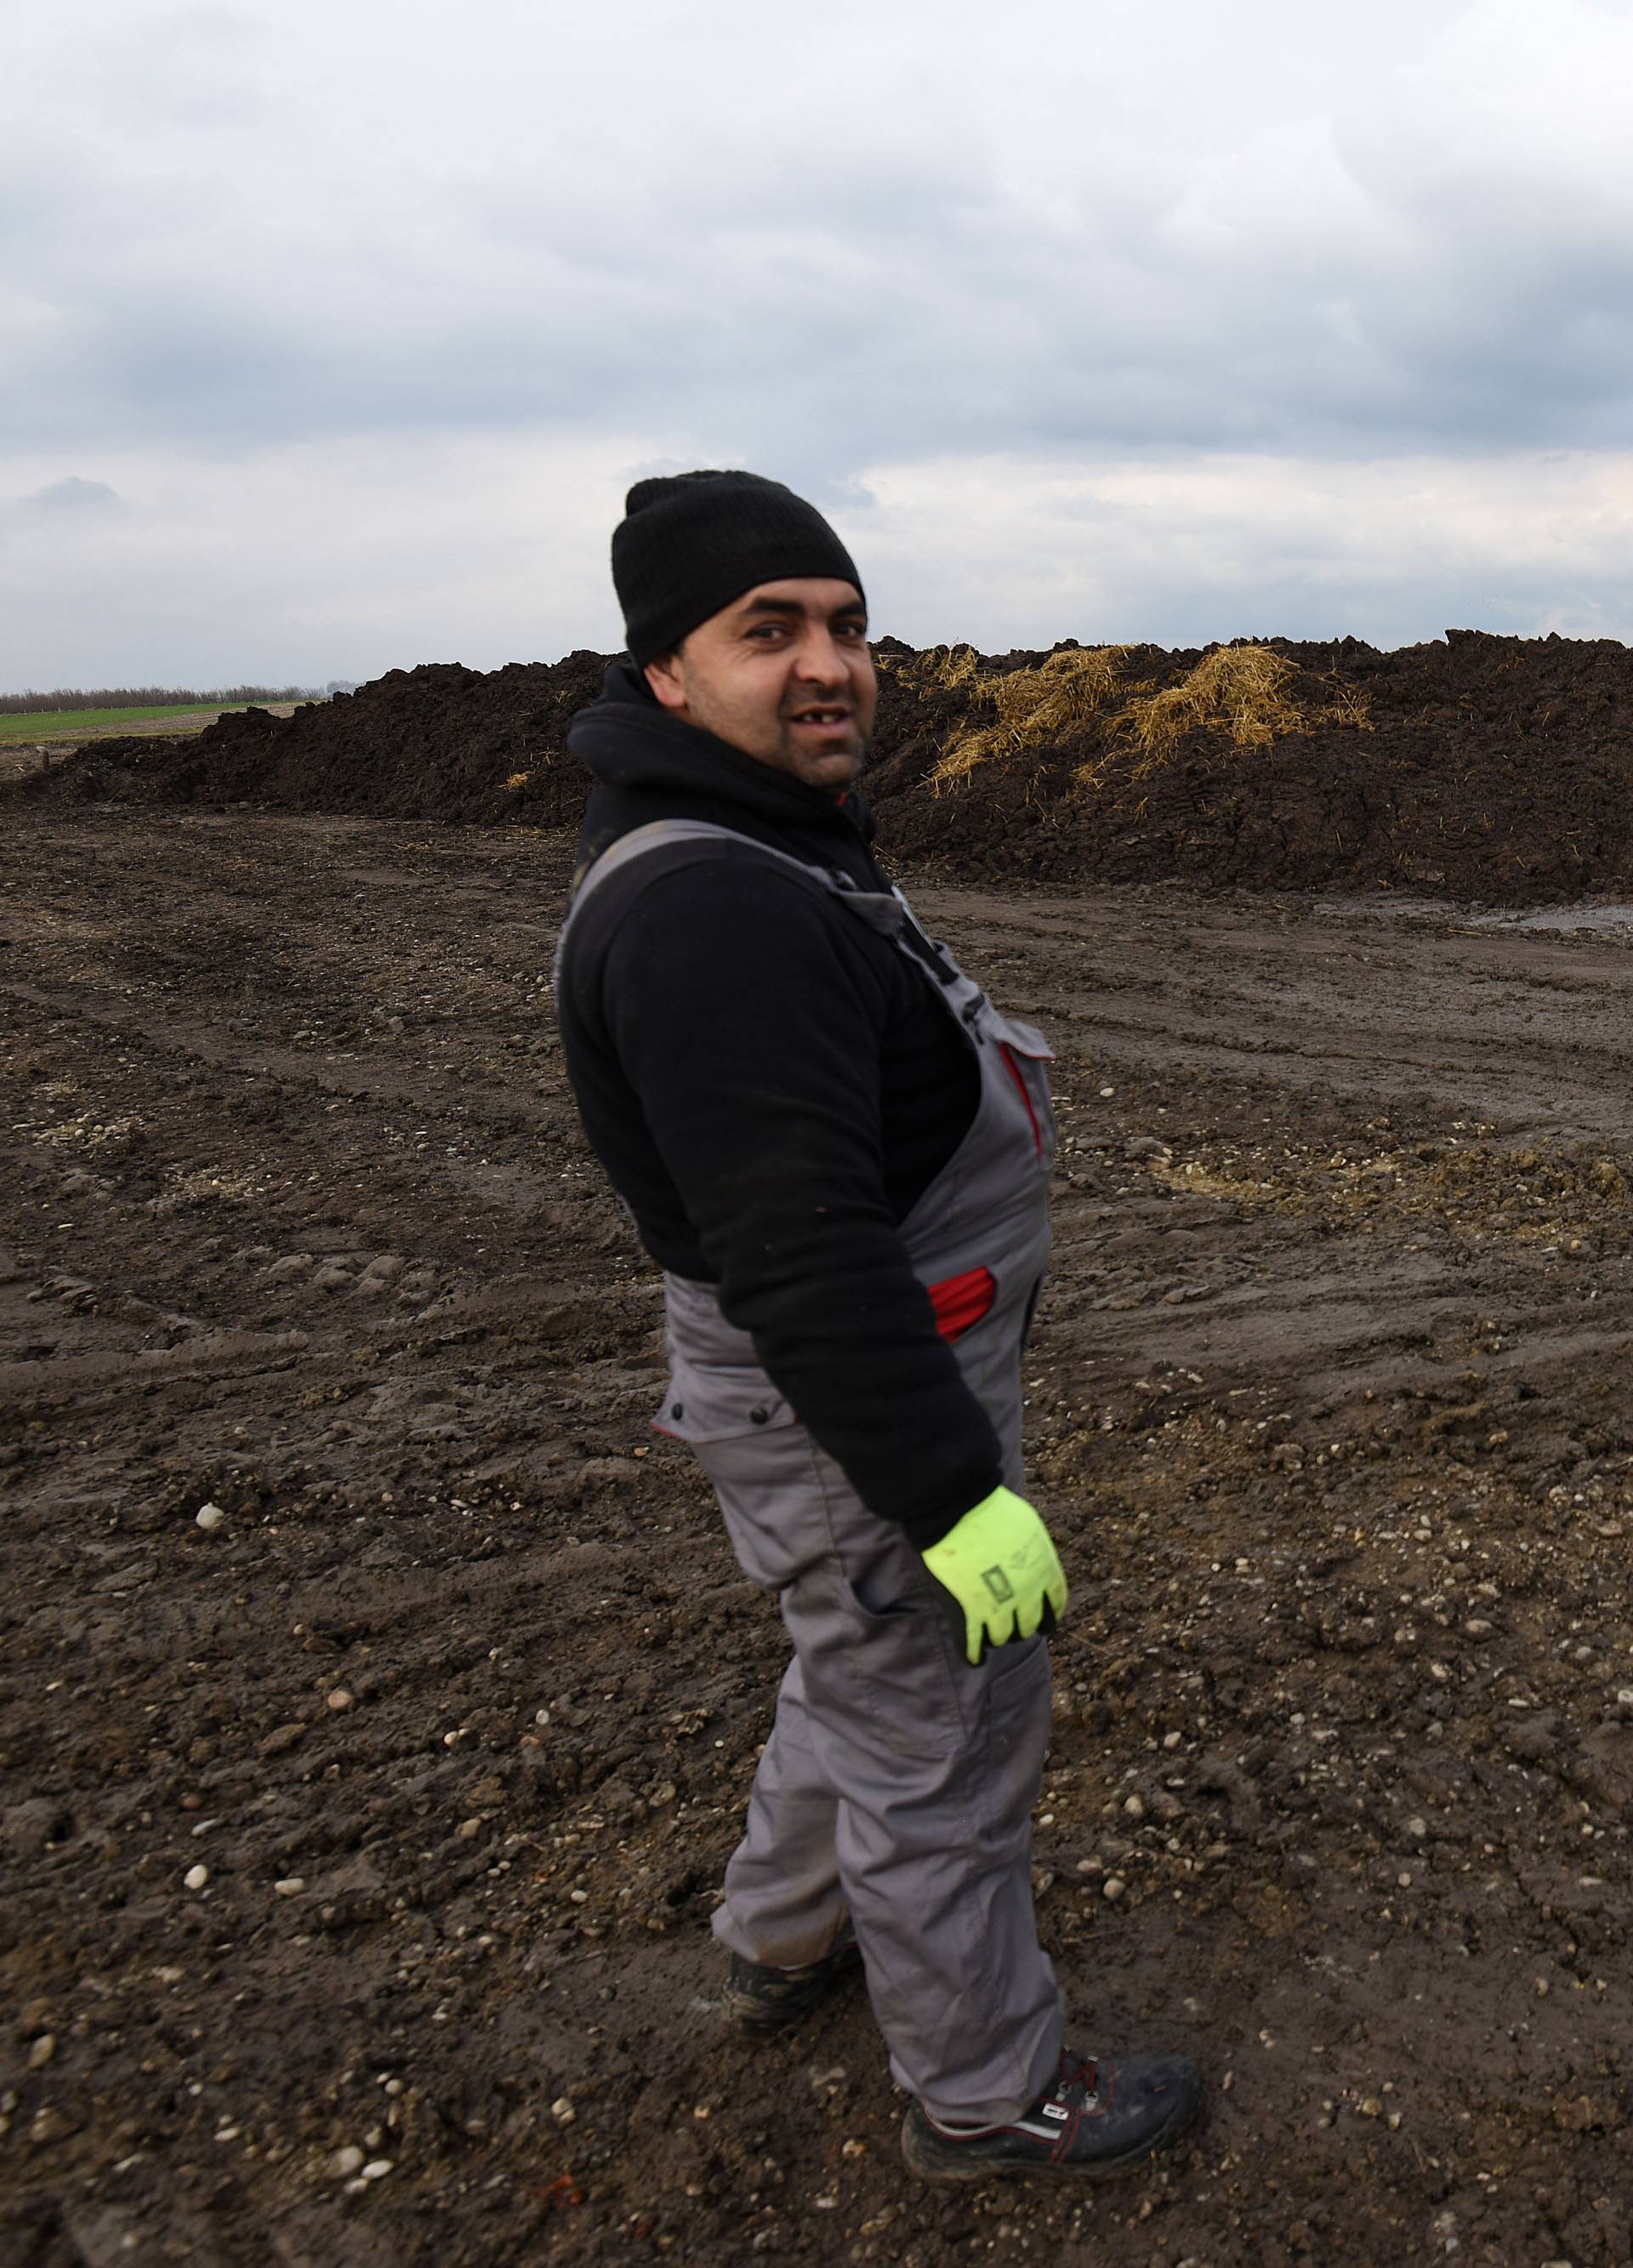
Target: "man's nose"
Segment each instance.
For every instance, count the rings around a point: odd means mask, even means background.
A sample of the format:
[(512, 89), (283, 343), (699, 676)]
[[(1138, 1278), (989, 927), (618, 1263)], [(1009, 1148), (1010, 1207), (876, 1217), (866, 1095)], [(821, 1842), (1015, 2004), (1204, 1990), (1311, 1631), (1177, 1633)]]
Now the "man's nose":
[(848, 674), (847, 657), (828, 628), (809, 630), (801, 642), (795, 659), (796, 674), (816, 683), (831, 685), (842, 682)]

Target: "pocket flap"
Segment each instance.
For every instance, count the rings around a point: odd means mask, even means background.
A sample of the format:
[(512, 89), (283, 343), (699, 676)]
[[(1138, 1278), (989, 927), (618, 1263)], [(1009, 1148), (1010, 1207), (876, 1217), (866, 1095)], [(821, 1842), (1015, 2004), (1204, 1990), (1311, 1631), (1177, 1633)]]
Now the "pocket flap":
[(1006, 1016), (1001, 1019), (1004, 1027), (1004, 1039), (1018, 1054), (1033, 1060), (1048, 1063), (1056, 1060), (1055, 1052), (1041, 1031), (1031, 1024)]
[(711, 1369), (692, 1365), (673, 1370), (662, 1405), (651, 1421), (656, 1430), (689, 1442), (702, 1443), (754, 1434), (797, 1423), (795, 1413), (759, 1367)]

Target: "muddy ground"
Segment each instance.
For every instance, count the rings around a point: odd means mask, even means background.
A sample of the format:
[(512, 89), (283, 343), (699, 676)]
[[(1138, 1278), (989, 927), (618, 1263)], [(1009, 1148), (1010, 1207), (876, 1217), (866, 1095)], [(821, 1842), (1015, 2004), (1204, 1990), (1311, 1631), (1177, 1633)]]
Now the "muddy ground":
[(1122, 886), (1059, 892), (927, 886), (918, 902), (1001, 998), (1054, 1035), (1065, 1130), (1056, 1265), (1029, 1368), (1032, 1465), (1076, 1592), (1056, 1651), (1058, 1724), (1036, 1831), (1040, 1913), (1083, 2043), (1175, 2044), (1208, 2067), (1210, 2123), (1162, 2171), (1080, 2198), (1021, 2185), (947, 2197), (908, 2185), (896, 2156), (899, 2101), (859, 1992), (787, 2043), (751, 2050), (722, 2033), (708, 1919), (784, 1653), (773, 1611), (734, 1572), (698, 1475), (646, 1422), (661, 1387), (657, 1288), (582, 1146), (565, 1096), (545, 988), (568, 838), (404, 821), (12, 807), (0, 849), (0, 970), (8, 1027), (0, 1201), (4, 2030), (0, 2036), (0, 2256), (17, 2268), (350, 2268), (643, 2262), (1047, 2260), (1129, 2268), (1308, 2263), (1625, 2264), (1633, 2250), (1626, 2163), (1633, 2043), (1626, 1926), (1633, 1776), (1629, 1062), (1633, 995), (1629, 939), (1481, 931), (1450, 909)]

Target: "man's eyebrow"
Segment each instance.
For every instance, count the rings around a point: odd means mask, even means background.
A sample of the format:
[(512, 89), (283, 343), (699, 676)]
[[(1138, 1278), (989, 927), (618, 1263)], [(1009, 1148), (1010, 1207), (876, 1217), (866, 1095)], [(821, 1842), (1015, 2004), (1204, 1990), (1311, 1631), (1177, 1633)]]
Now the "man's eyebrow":
[[(745, 603), (745, 615), (749, 616), (769, 614), (792, 619), (804, 619), (808, 613), (820, 613), (823, 610), (809, 608), (801, 601), (765, 596), (755, 598)], [(824, 618), (832, 620), (845, 615), (866, 616), (865, 604), (859, 599), (855, 599), (828, 611)]]

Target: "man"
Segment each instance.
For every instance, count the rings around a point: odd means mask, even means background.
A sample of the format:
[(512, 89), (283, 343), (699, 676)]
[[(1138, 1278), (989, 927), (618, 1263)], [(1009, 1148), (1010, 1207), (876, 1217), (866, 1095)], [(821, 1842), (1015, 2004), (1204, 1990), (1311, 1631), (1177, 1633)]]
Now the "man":
[(1044, 1270), (1053, 1130), (1039, 1035), (1003, 1017), (917, 925), (871, 856), (869, 817), (856, 792), (877, 701), (860, 578), (834, 530), (788, 489), (745, 473), (696, 473), (638, 483), (612, 547), (629, 652), (569, 739), (595, 776), (556, 984), (569, 1071), (589, 1138), (665, 1275), (671, 1374), (658, 1425), (690, 1443), (713, 1483), (739, 1564), (777, 1598), (794, 1649), (714, 1927), (731, 1955), (725, 2005), (744, 2032), (764, 2036), (805, 2016), (859, 1959), (896, 2080), (913, 2096), (901, 2136), (908, 2166), (933, 2182), (1033, 2170), (1091, 2178), (1137, 2164), (1186, 2128), (1201, 2102), (1201, 2074), (1184, 2058), (1082, 2056), (1065, 2047), (1059, 1990), (1037, 1940), (1030, 1890), (1031, 1824), (1050, 1723), (1047, 1631), (1067, 1602), (1058, 1557), (1021, 1488), (1019, 1357)]

